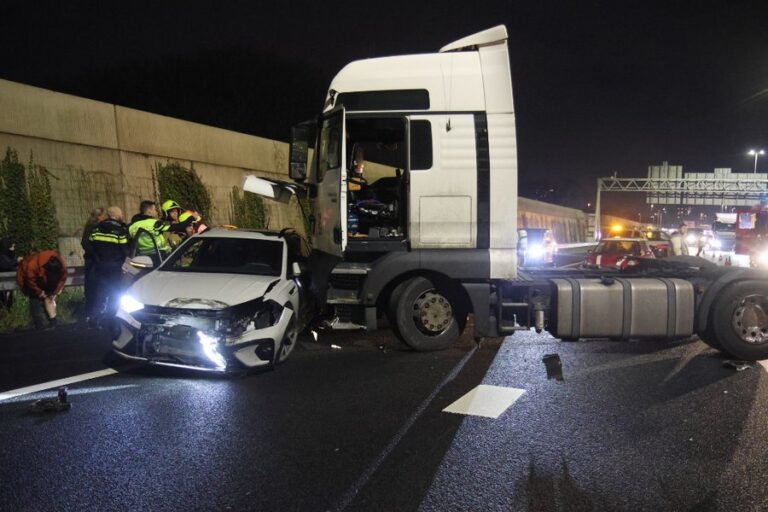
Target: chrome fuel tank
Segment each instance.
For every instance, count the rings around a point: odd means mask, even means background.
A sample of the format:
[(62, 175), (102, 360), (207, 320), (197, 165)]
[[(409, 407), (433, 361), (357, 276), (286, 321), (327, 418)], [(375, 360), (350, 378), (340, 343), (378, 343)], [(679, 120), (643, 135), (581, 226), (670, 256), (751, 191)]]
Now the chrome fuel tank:
[(556, 289), (554, 309), (556, 313), (555, 325), (550, 327), (550, 332), (557, 337), (564, 338), (608, 337), (626, 339), (636, 337), (659, 337), (676, 338), (690, 336), (693, 332), (694, 304), (694, 289), (690, 282), (680, 279), (652, 278), (635, 278), (573, 279), (552, 279)]

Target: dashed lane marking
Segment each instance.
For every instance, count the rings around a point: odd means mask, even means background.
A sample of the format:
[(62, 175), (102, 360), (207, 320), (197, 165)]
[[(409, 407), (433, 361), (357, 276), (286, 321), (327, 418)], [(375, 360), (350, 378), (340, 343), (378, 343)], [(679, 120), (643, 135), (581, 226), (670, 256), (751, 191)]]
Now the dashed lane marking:
[(526, 391), (522, 389), (487, 385), (479, 385), (457, 400), (443, 410), (445, 412), (465, 415), (480, 416), (496, 419), (522, 396)]
[(0, 393), (0, 402), (23, 395), (34, 393), (45, 390), (58, 387), (107, 376), (114, 374), (119, 372), (111, 368), (107, 369), (88, 373), (47, 382)]

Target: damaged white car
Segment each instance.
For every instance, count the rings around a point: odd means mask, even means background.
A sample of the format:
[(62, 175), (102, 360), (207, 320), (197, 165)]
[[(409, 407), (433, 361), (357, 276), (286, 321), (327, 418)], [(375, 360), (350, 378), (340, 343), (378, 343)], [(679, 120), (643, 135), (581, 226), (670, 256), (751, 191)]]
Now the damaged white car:
[[(157, 268), (131, 285), (121, 298), (117, 315), (121, 325), (120, 334), (113, 341), (113, 350), (122, 357), (147, 363), (224, 372), (237, 372), (253, 368), (274, 366), (284, 361), (295, 347), (298, 334), (312, 317), (305, 285), (304, 263), (308, 250), (299, 235), (285, 230), (281, 233), (216, 228), (187, 240)], [(150, 257), (138, 256), (141, 264), (151, 266)]]

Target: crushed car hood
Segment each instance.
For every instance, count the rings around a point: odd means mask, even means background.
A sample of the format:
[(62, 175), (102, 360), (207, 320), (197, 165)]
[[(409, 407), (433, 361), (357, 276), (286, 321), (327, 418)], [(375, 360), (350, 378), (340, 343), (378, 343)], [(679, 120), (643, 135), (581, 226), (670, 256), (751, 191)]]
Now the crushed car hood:
[(147, 275), (132, 285), (128, 292), (132, 296), (144, 304), (165, 307), (174, 307), (190, 309), (220, 309), (255, 299), (264, 296), (280, 278), (274, 276), (160, 271), (156, 271)]

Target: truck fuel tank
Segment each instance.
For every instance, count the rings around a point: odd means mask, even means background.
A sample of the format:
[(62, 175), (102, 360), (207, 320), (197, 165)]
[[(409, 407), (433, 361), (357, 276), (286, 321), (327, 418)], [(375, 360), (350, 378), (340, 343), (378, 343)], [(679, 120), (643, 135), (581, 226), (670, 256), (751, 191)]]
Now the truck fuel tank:
[(558, 338), (574, 338), (605, 337), (627, 339), (635, 337), (657, 337), (678, 338), (692, 335), (695, 303), (693, 284), (681, 279), (655, 278), (623, 278), (605, 277), (600, 279), (582, 279), (560, 278), (551, 280), (555, 288), (553, 310), (556, 315), (554, 328), (550, 327), (550, 332)]

